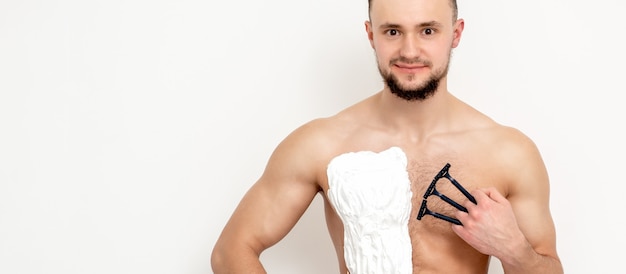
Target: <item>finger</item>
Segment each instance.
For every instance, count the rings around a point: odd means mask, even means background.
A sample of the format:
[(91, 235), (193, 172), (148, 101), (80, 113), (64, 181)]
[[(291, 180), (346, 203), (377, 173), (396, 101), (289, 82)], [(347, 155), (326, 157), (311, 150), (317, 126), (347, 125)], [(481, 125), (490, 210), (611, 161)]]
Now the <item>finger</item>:
[(470, 231), (469, 233), (466, 228), (462, 225), (451, 224), (451, 228), (456, 235), (462, 239), (467, 242), (470, 236), (469, 235)]
[(488, 197), (496, 202), (501, 203), (509, 201), (496, 189), (497, 188), (492, 187), (491, 188), (485, 189), (485, 193)]
[[(468, 211), (469, 212), (471, 212), (476, 206), (477, 208), (477, 204), (475, 204), (469, 200), (466, 200), (461, 203), (463, 207), (464, 206)], [(478, 200), (476, 200), (477, 202), (478, 204)]]
[[(456, 219), (463, 224), (464, 224), (470, 221), (470, 218), (468, 213), (463, 211), (456, 211), (454, 214)], [(457, 226), (461, 226), (463, 225), (459, 225)]]
[(457, 219), (461, 221), (466, 218), (469, 214), (466, 212), (459, 210), (457, 210), (454, 214), (456, 219)]
[(458, 236), (462, 238), (464, 237), (464, 233), (463, 226), (454, 224), (453, 225), (452, 223), (451, 228)]
[(487, 194), (486, 189), (477, 189), (473, 191), (472, 190), (472, 194), (476, 200), (477, 204), (479, 204), (482, 202), (488, 202), (491, 200), (492, 200)]

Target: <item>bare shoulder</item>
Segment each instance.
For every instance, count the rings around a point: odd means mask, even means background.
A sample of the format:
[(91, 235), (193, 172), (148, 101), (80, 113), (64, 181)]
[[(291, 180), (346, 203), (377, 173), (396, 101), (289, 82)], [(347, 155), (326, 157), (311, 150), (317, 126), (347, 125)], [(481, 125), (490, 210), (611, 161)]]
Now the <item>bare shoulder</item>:
[(499, 160), (517, 170), (533, 167), (535, 168), (539, 167), (543, 168), (543, 162), (539, 151), (534, 141), (528, 136), (517, 128), (503, 125), (497, 125), (492, 130), (492, 143), (497, 150), (496, 151)]
[(457, 140), (470, 154), (475, 156), (474, 160), (482, 162), (484, 169), (500, 175), (498, 181), (502, 183), (502, 189), (509, 194), (522, 193), (529, 190), (539, 190), (544, 191), (547, 187), (548, 181), (547, 172), (539, 150), (534, 141), (522, 131), (514, 127), (502, 124), (468, 106), (464, 111), (459, 123), (459, 134)]
[(532, 158), (538, 156), (539, 152), (533, 140), (523, 132), (516, 128), (504, 125), (494, 123), (494, 126), (490, 127), (489, 134), (490, 132), (490, 140), (498, 149), (505, 157), (514, 161), (524, 160), (530, 157)]
[(519, 129), (509, 126), (498, 124), (494, 122), (491, 126), (479, 131), (478, 135), (482, 139), (483, 151), (488, 152), (483, 156), (485, 162), (495, 169), (500, 176), (500, 181), (503, 190), (505, 191), (504, 195), (512, 201), (534, 197), (533, 199), (548, 200), (549, 184), (548, 174), (540, 152), (534, 141)]
[(337, 140), (342, 138), (349, 131), (352, 126), (348, 121), (344, 115), (338, 114), (330, 117), (318, 118), (310, 121), (302, 125), (289, 134), (281, 143), (278, 147), (278, 150), (287, 150), (293, 153), (301, 154), (305, 153), (308, 157), (319, 155), (321, 156), (333, 150)]
[[(329, 117), (314, 119), (300, 126), (290, 133), (276, 148), (272, 154), (265, 172), (264, 178), (279, 171), (285, 177), (294, 177), (299, 178), (301, 182), (309, 182), (317, 184), (324, 173), (329, 160), (337, 154), (341, 149), (345, 141), (358, 125), (353, 118), (353, 111), (351, 107), (337, 114)], [(290, 171), (285, 171), (286, 166)], [(283, 174), (288, 172), (291, 174)]]
[(461, 121), (460, 131), (467, 133), (468, 140), (475, 144), (479, 144), (480, 148), (489, 152), (489, 156), (498, 159), (499, 162), (518, 165), (520, 162), (537, 161), (540, 157), (539, 152), (533, 140), (528, 136), (517, 128), (501, 124), (484, 114), (468, 106), (466, 111), (463, 113), (464, 117)]
[(360, 102), (345, 109), (334, 115), (327, 117), (314, 119), (302, 125), (296, 129), (283, 140), (279, 147), (287, 148), (292, 151), (300, 152), (308, 152), (308, 156), (324, 155), (328, 153), (334, 153), (342, 144), (344, 140), (353, 134), (363, 126), (364, 114), (366, 112), (364, 102)]

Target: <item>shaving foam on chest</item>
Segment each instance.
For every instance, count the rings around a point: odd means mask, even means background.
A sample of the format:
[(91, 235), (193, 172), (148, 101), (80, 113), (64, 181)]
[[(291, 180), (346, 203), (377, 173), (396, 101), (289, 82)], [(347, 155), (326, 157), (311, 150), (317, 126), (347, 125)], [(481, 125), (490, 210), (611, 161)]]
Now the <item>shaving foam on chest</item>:
[(379, 153), (368, 151), (353, 152), (342, 154), (331, 160), (327, 170), (329, 189), (327, 194), (330, 202), (344, 224), (344, 258), (350, 274), (376, 274), (380, 273), (409, 274), (413, 273), (412, 260), (412, 248), (408, 230), (408, 222), (411, 209), (411, 199), (412, 195), (410, 182), (407, 170), (407, 158), (404, 152), (399, 147), (392, 147)]

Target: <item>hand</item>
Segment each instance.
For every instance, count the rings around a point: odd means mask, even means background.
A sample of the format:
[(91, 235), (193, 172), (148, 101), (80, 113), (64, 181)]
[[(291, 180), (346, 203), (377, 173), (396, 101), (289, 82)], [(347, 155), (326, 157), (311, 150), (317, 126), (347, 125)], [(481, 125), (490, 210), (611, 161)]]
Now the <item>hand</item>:
[(461, 238), (481, 253), (494, 256), (501, 259), (505, 256), (512, 256), (519, 243), (527, 242), (525, 237), (519, 228), (513, 210), (509, 201), (494, 188), (473, 190), (472, 193), (478, 203), (476, 205), (467, 200), (463, 205), (467, 208), (468, 212), (458, 211), (455, 215), (458, 220), (463, 224), (463, 226), (453, 225), (452, 230)]

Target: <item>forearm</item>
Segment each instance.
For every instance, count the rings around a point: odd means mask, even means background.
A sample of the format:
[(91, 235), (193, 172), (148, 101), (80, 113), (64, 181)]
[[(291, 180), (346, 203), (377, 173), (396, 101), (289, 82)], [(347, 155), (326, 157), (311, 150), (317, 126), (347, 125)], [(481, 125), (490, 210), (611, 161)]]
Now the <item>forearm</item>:
[(556, 258), (551, 256), (539, 254), (528, 244), (524, 248), (518, 249), (518, 252), (512, 253), (511, 256), (499, 258), (502, 264), (503, 269), (506, 274), (525, 274), (529, 273), (540, 274), (562, 274), (564, 273), (561, 262)]
[(533, 263), (522, 265), (514, 265), (502, 263), (504, 273), (509, 274), (525, 274), (529, 273), (540, 274), (564, 274), (563, 269), (561, 263), (557, 259), (547, 256), (537, 254), (537, 257)]
[(215, 274), (236, 274), (240, 273), (251, 274), (267, 274), (259, 259), (259, 254), (249, 249), (222, 249), (216, 248), (213, 252), (211, 258), (211, 265), (212, 269)]

